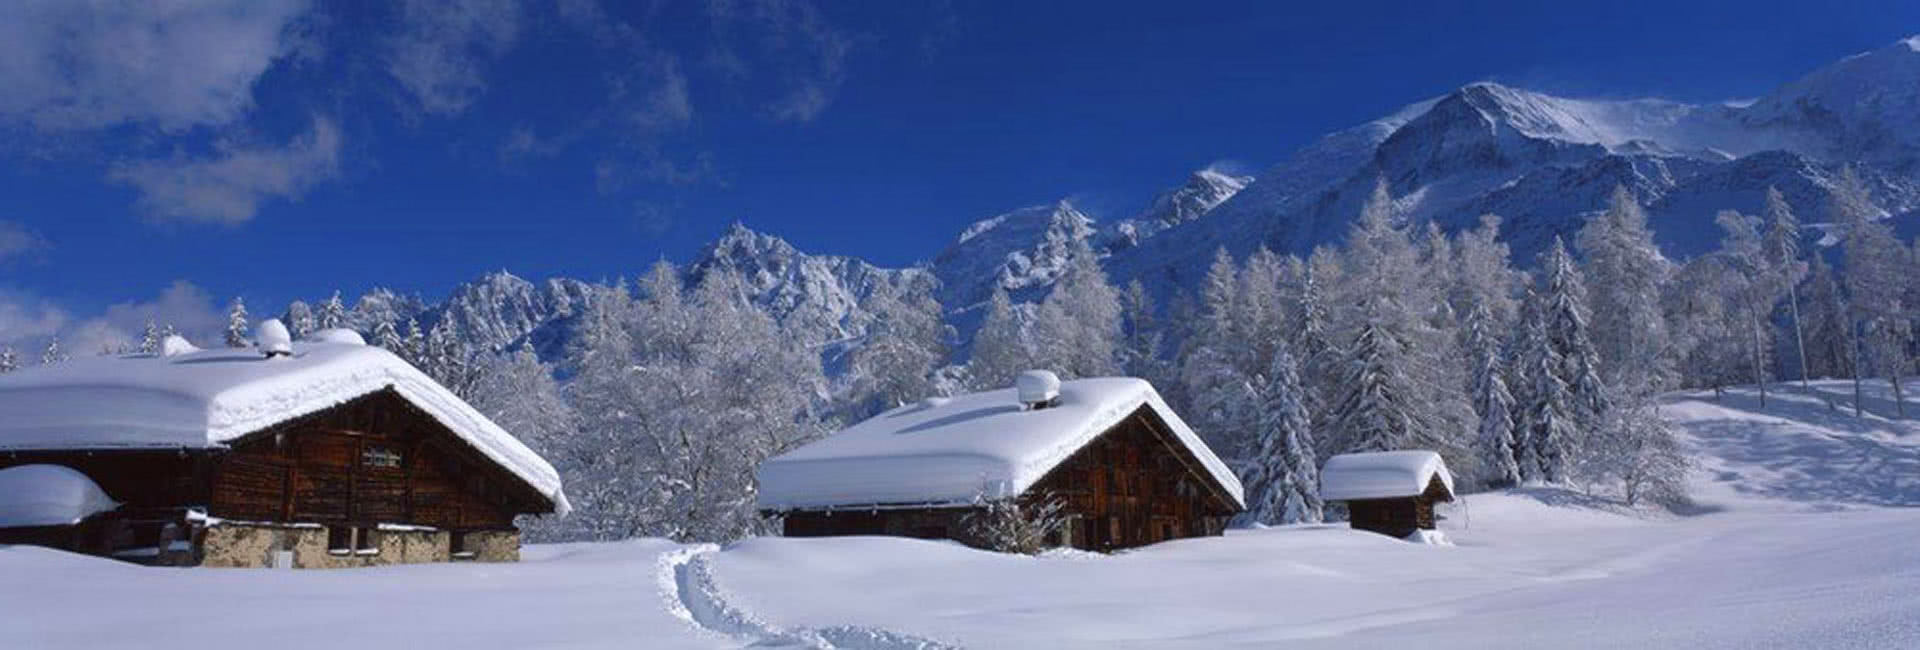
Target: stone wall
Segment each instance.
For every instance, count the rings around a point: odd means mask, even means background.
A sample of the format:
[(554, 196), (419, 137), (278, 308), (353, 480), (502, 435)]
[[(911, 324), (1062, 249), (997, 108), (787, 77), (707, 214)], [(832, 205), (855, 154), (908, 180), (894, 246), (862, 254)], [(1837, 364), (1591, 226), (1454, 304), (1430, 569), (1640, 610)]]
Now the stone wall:
[(481, 562), (519, 562), (519, 533), (515, 531), (472, 531), (465, 534), (465, 548), (473, 553), (471, 560)]
[[(315, 525), (282, 525), (221, 522), (206, 527), (201, 538), (202, 567), (258, 568), (272, 567), (276, 551), (291, 551), (291, 568), (345, 568), (449, 561), (451, 535), (448, 531), (422, 528), (362, 529), (361, 534), (374, 534), (377, 553), (336, 552), (328, 548), (328, 528)], [(469, 545), (475, 544), (476, 558), (485, 561), (518, 561), (518, 533), (509, 531), (468, 533)]]

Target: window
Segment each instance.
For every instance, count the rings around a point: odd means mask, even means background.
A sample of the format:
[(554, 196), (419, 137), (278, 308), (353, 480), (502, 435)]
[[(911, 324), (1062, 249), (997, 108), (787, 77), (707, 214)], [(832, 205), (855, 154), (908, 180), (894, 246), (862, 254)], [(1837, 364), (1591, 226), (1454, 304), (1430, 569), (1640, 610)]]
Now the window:
[(353, 528), (342, 525), (328, 526), (328, 553), (342, 555), (350, 554), (353, 549)]
[(362, 450), (361, 457), (362, 466), (372, 468), (399, 468), (402, 461), (402, 455), (386, 447), (368, 446)]
[(467, 533), (463, 531), (450, 531), (450, 550), (452, 559), (459, 560), (465, 560), (475, 558), (475, 553), (466, 545), (468, 544)]
[(356, 529), (356, 541), (353, 552), (357, 555), (379, 555), (378, 540), (379, 534), (375, 528), (365, 527)]

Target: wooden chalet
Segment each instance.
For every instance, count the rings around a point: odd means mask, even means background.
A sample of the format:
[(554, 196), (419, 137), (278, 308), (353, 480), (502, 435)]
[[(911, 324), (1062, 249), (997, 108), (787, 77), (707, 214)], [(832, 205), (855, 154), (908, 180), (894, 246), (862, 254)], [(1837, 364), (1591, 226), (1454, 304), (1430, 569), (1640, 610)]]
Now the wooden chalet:
[(954, 540), (985, 547), (965, 521), (990, 500), (1015, 499), (1025, 504), (1060, 501), (1069, 523), (1048, 544), (1097, 551), (1124, 549), (1173, 539), (1221, 534), (1232, 516), (1244, 509), (1241, 485), (1233, 474), (1142, 379), (1098, 378), (1062, 382), (1041, 371), (1022, 374), (1020, 387), (925, 401), (888, 411), (824, 439), (768, 460), (759, 469), (759, 504), (764, 513), (781, 516), (786, 536), (885, 535)]
[(1435, 504), (1454, 501), (1453, 480), (1440, 456), (1432, 451), (1406, 450), (1397, 451), (1342, 454), (1329, 459), (1321, 471), (1321, 497), (1328, 502), (1344, 502), (1348, 510), (1351, 527), (1401, 538), (1409, 537), (1419, 530), (1436, 529)]
[[(0, 543), (29, 542), (159, 564), (250, 567), (337, 567), (454, 560), (509, 561), (519, 558), (515, 516), (565, 512), (568, 506), (553, 468), (502, 429), (404, 361), (343, 331), (328, 331), (310, 343), (201, 351), (177, 341), (168, 354), (77, 359), (0, 376), (0, 473), (23, 466), (66, 468), (84, 477), (112, 502), (111, 508), (76, 508), (65, 525), (0, 527)], [(54, 487), (59, 494), (84, 493), (84, 487)], [(10, 495), (0, 494), (0, 512), (6, 512)]]

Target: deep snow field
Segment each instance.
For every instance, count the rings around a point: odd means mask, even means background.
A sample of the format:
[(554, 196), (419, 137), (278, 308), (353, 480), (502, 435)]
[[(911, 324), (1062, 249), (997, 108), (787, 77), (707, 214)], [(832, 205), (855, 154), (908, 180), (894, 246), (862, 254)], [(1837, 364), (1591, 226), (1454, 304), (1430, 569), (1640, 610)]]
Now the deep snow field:
[(1764, 409), (1751, 389), (1673, 395), (1664, 408), (1696, 453), (1695, 507), (1682, 514), (1632, 510), (1572, 491), (1538, 488), (1474, 495), (1441, 511), (1454, 546), (1416, 545), (1335, 525), (1232, 531), (1224, 538), (1182, 540), (1110, 556), (1064, 552), (1035, 558), (978, 552), (948, 543), (886, 538), (757, 539), (719, 548), (661, 541), (529, 546), (518, 565), (442, 564), (321, 572), (146, 568), (30, 547), (0, 547), (0, 648), (219, 647), (269, 643), (275, 647), (648, 648), (786, 647), (842, 648), (1287, 647), (1575, 648), (1920, 648), (1920, 400), (1908, 399), (1913, 420), (1895, 422), (1884, 382), (1869, 391), (1866, 419), (1852, 418), (1850, 384), (1828, 380), (1809, 390), (1776, 384)]

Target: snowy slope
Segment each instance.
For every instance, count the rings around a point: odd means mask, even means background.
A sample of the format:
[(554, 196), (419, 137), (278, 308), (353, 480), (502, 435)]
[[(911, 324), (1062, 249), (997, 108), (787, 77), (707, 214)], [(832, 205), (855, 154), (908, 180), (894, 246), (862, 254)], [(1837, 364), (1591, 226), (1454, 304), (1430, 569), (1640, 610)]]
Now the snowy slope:
[(357, 647), (507, 649), (541, 648), (672, 649), (719, 648), (721, 640), (691, 627), (670, 613), (655, 580), (657, 557), (679, 547), (663, 540), (638, 540), (620, 543), (529, 547), (518, 564), (438, 564), (337, 571), (203, 570), (156, 569), (30, 547), (0, 547), (0, 648), (45, 649), (228, 647), (249, 638), (287, 649)]

